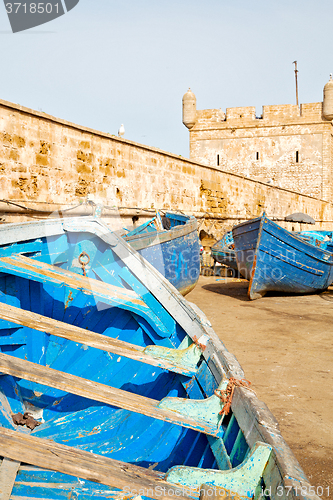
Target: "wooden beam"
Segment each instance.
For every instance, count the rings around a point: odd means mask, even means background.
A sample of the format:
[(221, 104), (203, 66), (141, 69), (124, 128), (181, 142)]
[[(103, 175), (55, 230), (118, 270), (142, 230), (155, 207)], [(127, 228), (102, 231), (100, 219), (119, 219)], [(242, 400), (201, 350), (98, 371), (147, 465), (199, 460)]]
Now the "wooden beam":
[[(50, 440), (44, 439), (0, 427), (0, 455), (12, 460), (20, 461), (34, 466), (59, 472), (124, 490), (129, 497), (139, 495), (140, 490), (146, 492), (148, 497), (158, 500), (174, 500), (178, 498), (185, 500), (192, 500), (199, 497), (193, 490), (190, 497), (190, 488), (183, 488), (163, 480), (164, 474), (137, 466), (67, 446), (58, 444)], [(127, 492), (133, 492), (132, 496)]]
[(0, 372), (6, 374), (60, 390), (71, 394), (75, 394), (91, 400), (114, 406), (174, 424), (185, 427), (217, 437), (224, 432), (218, 426), (211, 422), (203, 420), (191, 418), (181, 414), (175, 411), (158, 407), (159, 401), (135, 394), (76, 376), (72, 375), (11, 356), (6, 354), (0, 353)]
[(82, 289), (83, 292), (90, 294), (95, 291), (97, 295), (101, 294), (110, 295), (115, 297), (122, 301), (134, 301), (135, 304), (142, 304), (136, 293), (130, 290), (113, 285), (100, 281), (85, 277), (67, 270), (29, 258), (19, 254), (16, 254), (9, 257), (2, 257), (0, 260), (1, 264), (6, 264), (11, 270), (19, 270), (22, 276), (35, 276), (40, 279), (37, 281), (48, 281), (49, 277), (55, 285), (60, 285), (65, 284), (74, 289)]
[(134, 291), (123, 288), (94, 279), (79, 275), (70, 271), (64, 270), (58, 267), (34, 260), (21, 255), (11, 255), (13, 256), (0, 258), (0, 271), (10, 274), (42, 283), (46, 283), (55, 286), (64, 286), (72, 290), (79, 290), (87, 296), (93, 296), (97, 302), (99, 301), (113, 307), (121, 307), (142, 316), (156, 329), (160, 329), (168, 334), (165, 336), (170, 336), (171, 332), (167, 329), (160, 319)]
[(22, 462), (13, 460), (9, 458), (4, 458), (0, 467), (0, 496), (1, 500), (9, 500), (11, 496), (13, 487), (15, 483), (16, 476)]
[(197, 371), (188, 367), (149, 355), (144, 352), (144, 347), (138, 346), (93, 332), (84, 329), (73, 325), (69, 325), (60, 321), (50, 318), (3, 303), (0, 303), (0, 319), (1, 319), (39, 331), (75, 342), (122, 356), (154, 366), (158, 367), (187, 376), (193, 376)]

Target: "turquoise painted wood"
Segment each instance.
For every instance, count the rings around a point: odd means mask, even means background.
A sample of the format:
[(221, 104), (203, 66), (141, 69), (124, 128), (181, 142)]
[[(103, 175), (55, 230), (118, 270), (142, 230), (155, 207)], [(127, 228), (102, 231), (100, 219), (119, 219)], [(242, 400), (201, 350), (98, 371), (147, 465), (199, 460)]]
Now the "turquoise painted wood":
[(256, 495), (260, 494), (260, 488), (258, 488), (258, 476), (262, 475), (264, 469), (268, 462), (272, 449), (268, 444), (258, 442), (253, 448), (244, 462), (234, 469), (225, 471), (203, 470), (198, 468), (179, 466), (174, 467), (168, 471), (165, 478), (170, 482), (184, 485), (194, 488), (199, 488), (203, 484), (208, 484), (232, 492), (236, 492), (240, 495), (252, 498)]
[[(216, 337), (207, 319), (190, 305), (165, 279), (121, 238), (104, 227), (99, 220), (76, 220), (2, 226), (0, 230), (0, 417), (0, 457), (5, 457), (2, 474), (0, 465), (0, 488), (5, 488), (9, 496), (29, 499), (100, 498), (140, 497), (159, 499), (161, 481), (169, 488), (192, 486), (196, 491), (192, 494), (178, 488), (177, 495), (184, 499), (199, 498), (198, 483), (212, 484), (218, 476), (218, 484), (239, 494), (271, 486), (275, 488), (270, 498), (276, 500), (288, 497), (278, 496), (276, 486), (282, 484), (285, 476), (306, 481), (297, 463), (290, 458), (290, 451), (274, 428), (270, 413), (261, 414), (255, 394), (248, 395), (245, 389), (236, 389), (231, 415), (221, 417), (223, 402), (213, 393), (218, 387), (223, 391), (230, 376), (243, 377), (242, 372), (236, 361)], [(39, 425), (32, 429), (14, 424), (13, 415), (28, 412)], [(45, 447), (54, 457), (53, 461), (37, 451)], [(17, 446), (13, 436), (23, 437)], [(24, 449), (24, 436), (31, 438)], [(112, 460), (105, 470), (103, 460)], [(129, 485), (119, 481), (126, 475)], [(173, 500), (166, 492), (161, 498)], [(8, 458), (15, 465), (8, 469)], [(62, 460), (58, 454), (62, 450), (65, 454)], [(143, 486), (138, 494), (138, 484)]]
[(144, 353), (157, 358), (161, 360), (165, 360), (170, 361), (176, 364), (188, 369), (188, 370), (196, 373), (198, 369), (197, 366), (200, 360), (202, 352), (199, 346), (193, 343), (188, 348), (184, 349), (172, 349), (161, 346), (148, 346), (144, 349)]
[[(158, 405), (159, 408), (166, 409), (179, 413), (187, 417), (195, 418), (198, 422), (202, 421), (214, 425), (218, 429), (222, 423), (222, 416), (220, 413), (223, 406), (219, 397), (215, 395), (213, 395), (203, 400), (196, 400), (171, 397), (164, 398)], [(229, 381), (222, 381), (217, 390), (225, 390)]]

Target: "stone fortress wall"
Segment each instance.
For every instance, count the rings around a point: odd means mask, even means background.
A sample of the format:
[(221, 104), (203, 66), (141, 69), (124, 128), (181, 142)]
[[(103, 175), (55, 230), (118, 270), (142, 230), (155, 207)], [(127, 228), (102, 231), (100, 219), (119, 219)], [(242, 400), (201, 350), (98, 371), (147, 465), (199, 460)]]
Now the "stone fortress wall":
[[(138, 224), (150, 217), (154, 210), (179, 210), (187, 214), (193, 214), (199, 219), (200, 230), (214, 238), (219, 238), (236, 223), (261, 215), (265, 210), (269, 217), (281, 222), (286, 228), (299, 230), (299, 224), (283, 223), (285, 215), (295, 212), (306, 212), (316, 220), (318, 228), (331, 228), (333, 221), (332, 205), (329, 201), (299, 193), (295, 190), (280, 188), (258, 180), (252, 180), (242, 175), (225, 171), (220, 166), (203, 164), (197, 161), (186, 159), (161, 150), (64, 121), (55, 117), (4, 101), (0, 101), (0, 218), (2, 223), (52, 216), (84, 215), (90, 213), (98, 204), (102, 216), (107, 223), (113, 224), (118, 215), (117, 206), (129, 224), (134, 216)], [(65, 208), (70, 208), (69, 212), (58, 212)]]
[(255, 107), (227, 108), (225, 114), (221, 109), (197, 110), (195, 96), (190, 90), (183, 96), (183, 121), (190, 131), (190, 159), (209, 165), (214, 165), (219, 169), (311, 196), (333, 201), (332, 183), (333, 179), (333, 78), (325, 85), (323, 102), (298, 105), (285, 105), (263, 106), (262, 115), (257, 118)]

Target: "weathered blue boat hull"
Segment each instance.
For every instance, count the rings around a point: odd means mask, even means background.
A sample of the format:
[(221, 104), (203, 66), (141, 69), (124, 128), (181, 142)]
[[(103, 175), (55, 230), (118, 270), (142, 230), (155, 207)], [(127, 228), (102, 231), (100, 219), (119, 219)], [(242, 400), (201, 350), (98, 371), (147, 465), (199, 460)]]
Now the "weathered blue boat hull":
[(124, 239), (162, 274), (184, 296), (194, 288), (199, 278), (200, 272), (200, 244), (197, 229), (197, 220), (193, 217), (189, 217), (178, 214), (171, 214), (167, 213), (166, 216), (170, 222), (170, 229), (158, 231), (150, 229), (150, 231), (142, 232), (132, 235), (125, 235)]
[(120, 237), (110, 232), (99, 220), (71, 220), (4, 226), (0, 230), (0, 457), (4, 457), (0, 469), (0, 489), (7, 492), (7, 498), (46, 499), (77, 498), (144, 498), (174, 500), (174, 496), (187, 500), (199, 498), (201, 484), (208, 483), (245, 499), (260, 496), (262, 489), (271, 488), (271, 500), (297, 498), (285, 487), (285, 476), (289, 485), (308, 485), (307, 479), (279, 433), (275, 419), (251, 391), (236, 387), (230, 415), (222, 416), (224, 404), (219, 394), (227, 387), (228, 378), (244, 379), (244, 373), (236, 360), (224, 347), (201, 312), (191, 305), (147, 262)]
[(326, 289), (333, 282), (333, 258), (332, 254), (320, 246), (313, 245), (305, 239), (290, 232), (270, 220), (265, 216), (238, 225), (233, 228), (233, 235), (238, 268), (244, 277), (250, 281), (248, 295), (251, 300), (262, 297), (268, 291), (273, 291), (291, 293), (312, 293)]
[[(0, 256), (7, 257), (17, 252), (35, 260), (42, 274), (1, 263), (0, 300), (17, 308), (33, 312), (52, 319), (144, 348), (153, 345), (175, 349), (184, 341), (187, 348), (190, 338), (133, 273), (127, 267), (133, 251), (124, 243), (125, 258), (121, 261), (114, 251), (114, 243), (122, 243), (107, 231), (105, 241), (83, 228), (77, 233), (74, 222), (70, 228), (67, 223), (59, 233), (53, 228), (47, 237), (38, 232), (34, 238), (29, 226), (17, 228), (25, 241), (1, 246)], [(8, 376), (3, 376), (0, 382), (0, 387), (8, 394), (14, 395), (10, 401), (12, 413), (41, 409), (44, 423), (32, 431), (32, 435), (92, 452), (145, 467), (155, 464), (156, 470), (166, 472), (171, 466), (180, 464), (197, 465), (200, 461), (210, 468), (217, 468), (216, 461), (204, 434), (127, 410), (96, 403), (65, 392)], [(186, 385), (190, 379), (164, 369), (59, 338), (2, 321), (0, 350), (15, 357), (123, 390), (133, 394), (160, 400), (167, 396), (188, 397), (193, 392), (199, 398), (211, 396), (218, 384), (203, 365), (202, 371), (205, 382), (202, 390), (194, 380), (186, 391)], [(82, 276), (85, 271), (87, 281), (102, 280), (126, 293), (131, 292), (141, 304), (132, 309), (129, 303), (123, 303), (83, 291), (74, 287), (60, 285), (47, 277), (43, 270), (44, 263), (56, 265), (59, 270), (73, 271)], [(24, 471), (21, 481), (35, 482), (35, 472)], [(142, 273), (149, 276), (152, 270), (148, 263), (142, 260)], [(80, 264), (83, 252), (90, 259), (84, 270)], [(12, 429), (8, 416), (3, 414), (1, 424)], [(36, 476), (55, 477), (55, 473), (38, 472)], [(169, 288), (168, 283), (155, 278), (159, 286)], [(25, 487), (16, 485), (21, 492)], [(195, 448), (189, 445), (195, 442)]]

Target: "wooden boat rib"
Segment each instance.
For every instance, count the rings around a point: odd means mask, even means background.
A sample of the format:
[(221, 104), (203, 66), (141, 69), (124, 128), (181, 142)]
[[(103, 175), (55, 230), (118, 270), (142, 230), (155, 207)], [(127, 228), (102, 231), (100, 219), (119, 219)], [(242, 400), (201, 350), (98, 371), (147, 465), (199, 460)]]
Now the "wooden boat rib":
[[(0, 450), (3, 459), (0, 469), (0, 489), (10, 498), (61, 498), (75, 495), (79, 498), (133, 498), (138, 495), (147, 498), (199, 498), (201, 485), (206, 483), (237, 494), (239, 498), (258, 498), (264, 487), (272, 500), (298, 498), (300, 484), (310, 492), (308, 480), (281, 436), (275, 419), (252, 391), (236, 386), (230, 415), (219, 415), (224, 405), (214, 390), (224, 388), (231, 377), (242, 379), (244, 374), (236, 359), (225, 348), (202, 313), (187, 301), (151, 266), (120, 238), (97, 221), (76, 221), (42, 222), (22, 227), (5, 227), (0, 233)], [(22, 419), (32, 418), (32, 428), (14, 423), (21, 412)], [(77, 264), (83, 251), (90, 256), (89, 265), (83, 267)]]
[(71, 325), (69, 326), (59, 321), (49, 318), (2, 303), (0, 313), (0, 318), (15, 324), (23, 326), (65, 339), (74, 341), (81, 344), (99, 349), (145, 363), (156, 366), (185, 375), (190, 376), (194, 375), (197, 370), (196, 366), (201, 355), (200, 349), (194, 343), (186, 349), (176, 351), (178, 356), (171, 355), (172, 350), (160, 346), (156, 346), (152, 349), (148, 347), (145, 348), (114, 339)]

